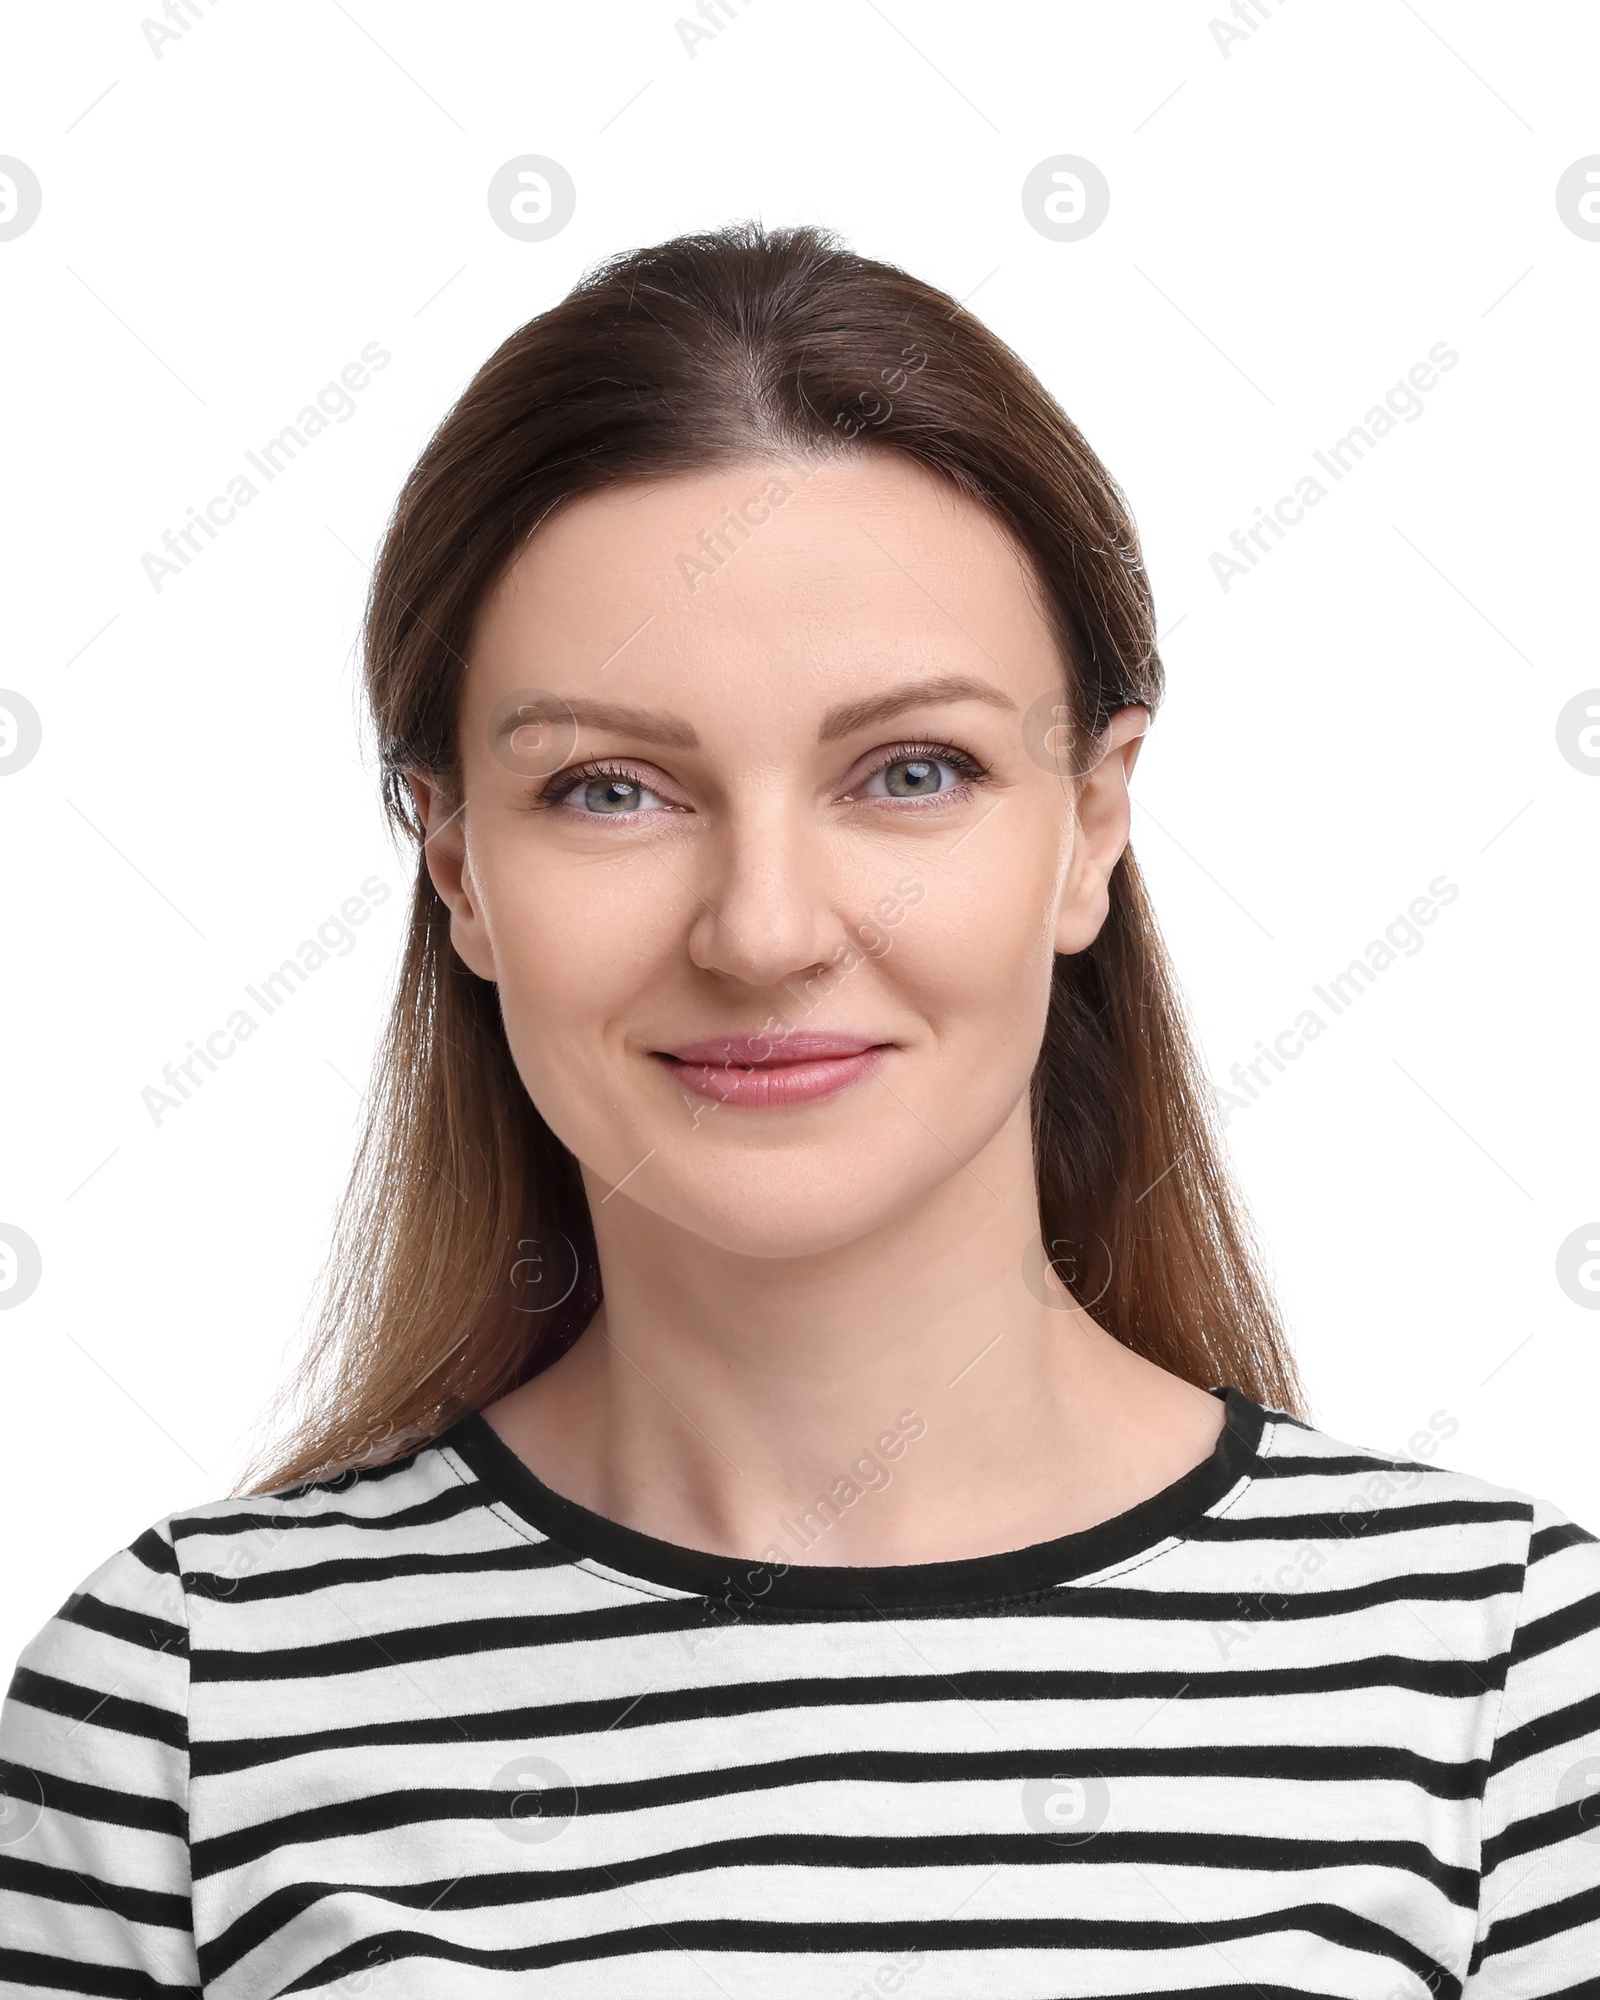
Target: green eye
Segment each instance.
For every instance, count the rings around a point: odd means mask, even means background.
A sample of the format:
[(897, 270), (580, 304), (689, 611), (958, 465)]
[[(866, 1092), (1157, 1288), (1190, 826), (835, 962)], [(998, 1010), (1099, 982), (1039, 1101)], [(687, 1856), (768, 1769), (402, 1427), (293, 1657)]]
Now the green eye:
[(580, 796), (584, 810), (600, 814), (618, 814), (636, 811), (645, 795), (643, 787), (625, 778), (603, 778), (589, 781), (582, 787)]
[(623, 771), (598, 771), (586, 776), (579, 776), (548, 796), (546, 802), (586, 816), (613, 817), (638, 816), (652, 809), (661, 808), (665, 802), (641, 782)]
[(896, 760), (874, 774), (865, 787), (867, 794), (900, 798), (917, 798), (935, 795), (958, 782), (957, 774), (950, 765), (931, 757), (913, 757)]

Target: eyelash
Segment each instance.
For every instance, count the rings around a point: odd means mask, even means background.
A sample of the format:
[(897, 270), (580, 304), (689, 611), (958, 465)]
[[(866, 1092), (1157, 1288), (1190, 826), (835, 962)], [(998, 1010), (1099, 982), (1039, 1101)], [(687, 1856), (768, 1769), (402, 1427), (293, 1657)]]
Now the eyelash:
[[(962, 788), (988, 782), (989, 770), (970, 754), (946, 743), (910, 742), (893, 746), (880, 755), (858, 781), (857, 791), (876, 775), (895, 764), (922, 759), (943, 763), (957, 774), (960, 784), (930, 798), (946, 799)], [(528, 802), (533, 809), (561, 809), (581, 785), (615, 778), (648, 789), (648, 779), (640, 769), (621, 762), (598, 761), (570, 767), (554, 775)], [(906, 801), (902, 804), (915, 805), (921, 801)]]
[(956, 773), (961, 785), (942, 793), (930, 795), (931, 799), (947, 799), (961, 787), (980, 785), (988, 780), (988, 771), (975, 757), (951, 745), (928, 742), (910, 742), (896, 745), (880, 755), (859, 782), (862, 786), (882, 771), (898, 763), (922, 760), (944, 763)]
[(555, 774), (528, 802), (535, 809), (560, 809), (579, 786), (605, 779), (620, 780), (648, 790), (648, 780), (640, 769), (621, 763), (596, 762), (570, 767)]

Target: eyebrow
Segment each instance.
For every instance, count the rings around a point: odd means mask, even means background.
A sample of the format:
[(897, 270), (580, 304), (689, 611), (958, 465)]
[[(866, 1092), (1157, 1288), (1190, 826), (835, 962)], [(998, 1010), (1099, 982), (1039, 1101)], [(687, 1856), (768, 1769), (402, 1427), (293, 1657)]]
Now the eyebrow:
[[(976, 700), (1015, 713), (1018, 703), (991, 683), (962, 674), (901, 683), (876, 695), (839, 705), (826, 714), (818, 734), (818, 742), (831, 742), (890, 719), (913, 707)], [(622, 734), (663, 747), (697, 749), (701, 740), (692, 726), (680, 718), (621, 704), (595, 702), (583, 699), (567, 701), (558, 696), (543, 700), (528, 699), (501, 720), (494, 735), (497, 742), (532, 720), (565, 721)]]
[(913, 707), (963, 701), (980, 701), (1015, 713), (1018, 703), (989, 682), (963, 675), (949, 675), (918, 681), (902, 683), (878, 695), (839, 705), (827, 715), (819, 732), (819, 741), (828, 742), (851, 734), (859, 729), (885, 721)]
[(496, 742), (533, 720), (567, 721), (632, 737), (664, 747), (691, 749), (700, 747), (700, 737), (690, 724), (676, 717), (619, 704), (594, 702), (582, 699), (567, 701), (558, 696), (543, 701), (530, 699), (503, 718), (494, 733)]

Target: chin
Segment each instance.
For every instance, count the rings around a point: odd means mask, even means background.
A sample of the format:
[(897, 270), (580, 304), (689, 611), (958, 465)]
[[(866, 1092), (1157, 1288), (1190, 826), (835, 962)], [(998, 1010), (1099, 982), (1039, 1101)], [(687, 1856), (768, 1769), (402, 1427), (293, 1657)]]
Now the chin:
[(733, 1255), (766, 1261), (808, 1258), (835, 1250), (872, 1234), (925, 1196), (946, 1175), (950, 1161), (872, 1161), (808, 1149), (804, 1154), (711, 1162), (703, 1158), (665, 1161), (647, 1189), (631, 1184), (623, 1193), (666, 1225)]

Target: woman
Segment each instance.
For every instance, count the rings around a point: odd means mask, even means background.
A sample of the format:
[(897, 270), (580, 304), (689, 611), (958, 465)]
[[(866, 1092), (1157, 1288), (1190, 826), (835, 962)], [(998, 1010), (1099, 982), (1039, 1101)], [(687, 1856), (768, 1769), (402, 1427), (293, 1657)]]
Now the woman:
[(1600, 1559), (1594, 1538), (1547, 1505), (1427, 1463), (1454, 1420), (1422, 1421), (1402, 1461), (1314, 1430), (1213, 1139), (1208, 1102), (1128, 846), (1128, 778), (1162, 685), (1134, 526), (1109, 475), (1024, 365), (948, 297), (811, 231), (747, 227), (621, 257), (501, 347), (429, 443), (399, 502), (372, 589), (366, 660), (392, 816), (421, 849), (405, 964), (294, 1435), (241, 1495), (168, 1516), (94, 1574), (25, 1652), (3, 1720), (10, 1797), (0, 1967), (10, 1992), (472, 1995), (859, 1995), (1563, 1995), (1600, 1994)]

